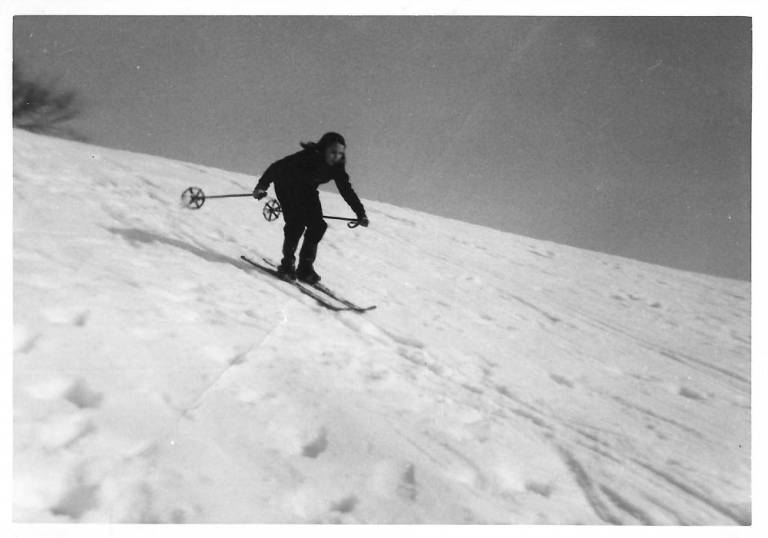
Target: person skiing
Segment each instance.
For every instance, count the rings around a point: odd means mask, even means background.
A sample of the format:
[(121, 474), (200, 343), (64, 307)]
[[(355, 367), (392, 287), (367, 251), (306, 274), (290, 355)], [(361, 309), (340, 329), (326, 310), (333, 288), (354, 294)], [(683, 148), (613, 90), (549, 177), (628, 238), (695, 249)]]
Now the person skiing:
[[(340, 194), (356, 215), (358, 224), (367, 227), (369, 223), (364, 207), (351, 185), (349, 176), (345, 169), (346, 159), (345, 155), (346, 143), (343, 136), (334, 132), (327, 132), (316, 142), (300, 142), (302, 150), (272, 163), (262, 175), (253, 191), (253, 197), (259, 200), (266, 196), (269, 185), (274, 183), (275, 193), (280, 204), (285, 222), (281, 262), (277, 271), (288, 278), (314, 284), (320, 281), (320, 276), (315, 272), (313, 264), (316, 258), (318, 245), (328, 227), (324, 219), (318, 191), (318, 185), (334, 180)], [(299, 255), (299, 267), (295, 268), (295, 252), (303, 233), (304, 238)]]

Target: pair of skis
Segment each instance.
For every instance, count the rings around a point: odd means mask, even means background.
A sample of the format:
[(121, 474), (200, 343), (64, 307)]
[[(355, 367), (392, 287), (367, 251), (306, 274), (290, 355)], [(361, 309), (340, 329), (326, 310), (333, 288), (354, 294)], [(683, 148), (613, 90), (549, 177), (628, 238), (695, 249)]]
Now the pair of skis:
[(329, 310), (336, 311), (349, 311), (359, 313), (363, 313), (376, 308), (376, 306), (361, 307), (346, 299), (319, 283), (313, 285), (307, 284), (297, 280), (291, 280), (278, 273), (276, 264), (270, 260), (264, 258), (261, 263), (255, 261), (242, 254), (241, 259), (260, 271), (279, 279), (297, 288), (301, 293), (310, 297), (316, 301), (319, 305)]

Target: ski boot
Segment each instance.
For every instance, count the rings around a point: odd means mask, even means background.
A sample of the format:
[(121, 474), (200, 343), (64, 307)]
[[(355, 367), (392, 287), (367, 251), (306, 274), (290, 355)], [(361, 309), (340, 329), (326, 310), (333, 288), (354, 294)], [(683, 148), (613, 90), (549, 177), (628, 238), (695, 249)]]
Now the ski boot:
[(298, 267), (296, 271), (296, 277), (301, 281), (311, 285), (317, 284), (321, 279), (321, 278), (314, 270), (312, 261), (302, 259), (299, 263)]
[(281, 278), (288, 280), (295, 280), (297, 276), (296, 270), (294, 266), (294, 259), (283, 258), (280, 265), (276, 269)]

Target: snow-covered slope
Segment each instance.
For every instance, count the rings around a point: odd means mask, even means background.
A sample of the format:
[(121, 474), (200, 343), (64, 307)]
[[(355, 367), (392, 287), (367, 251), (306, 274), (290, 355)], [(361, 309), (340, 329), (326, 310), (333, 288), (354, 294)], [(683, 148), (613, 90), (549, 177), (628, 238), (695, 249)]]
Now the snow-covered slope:
[[(210, 194), (251, 191), (255, 178), (195, 165), (14, 132), (14, 516), (16, 521), (211, 522), (258, 522), (746, 524), (750, 521), (750, 284), (688, 273), (523, 237), (369, 201), (370, 227), (352, 230), (331, 221), (316, 267), (328, 286), (358, 303), (379, 305), (367, 314), (327, 311), (289, 285), (249, 270), (239, 255), (278, 257), (283, 225), (263, 220), (260, 203), (248, 198), (208, 201), (199, 212), (179, 207), (181, 190), (195, 184)], [(321, 193), (326, 214), (350, 214), (338, 194)]]

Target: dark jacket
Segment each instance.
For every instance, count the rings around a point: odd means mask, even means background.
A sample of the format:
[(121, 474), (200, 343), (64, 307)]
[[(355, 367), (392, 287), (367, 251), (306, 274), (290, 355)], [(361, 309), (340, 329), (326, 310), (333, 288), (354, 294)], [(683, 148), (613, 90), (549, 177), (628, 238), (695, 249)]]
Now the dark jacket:
[(304, 192), (316, 191), (318, 186), (332, 180), (336, 183), (339, 193), (354, 212), (359, 219), (366, 216), (364, 207), (351, 185), (349, 176), (343, 165), (331, 166), (325, 163), (320, 152), (314, 149), (304, 149), (294, 154), (290, 155), (271, 164), (260, 178), (256, 187), (265, 190), (274, 182), (276, 186), (285, 187), (299, 195)]

